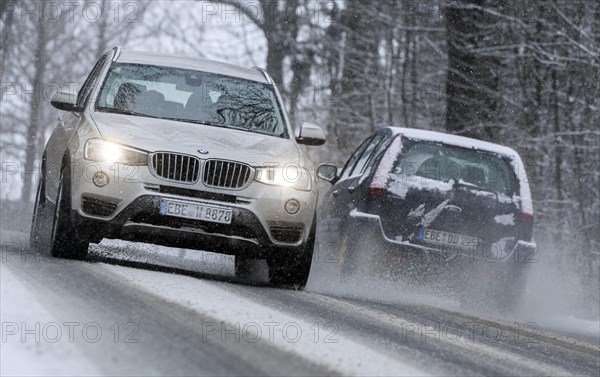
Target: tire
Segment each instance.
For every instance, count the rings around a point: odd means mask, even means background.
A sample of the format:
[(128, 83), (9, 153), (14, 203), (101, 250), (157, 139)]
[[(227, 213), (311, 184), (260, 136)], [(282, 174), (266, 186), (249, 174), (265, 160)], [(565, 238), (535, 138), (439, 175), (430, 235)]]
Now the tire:
[(345, 275), (352, 275), (358, 273), (361, 269), (361, 263), (360, 252), (363, 250), (357, 250), (356, 244), (354, 243), (354, 239), (350, 237), (345, 230), (340, 243), (340, 253), (339, 251), (340, 259), (339, 263), (340, 271)]
[[(474, 282), (468, 286), (462, 287), (459, 294), (461, 303), (464, 307), (469, 307), (475, 305), (477, 308), (504, 315), (512, 314), (519, 308), (523, 295), (527, 270), (516, 267), (508, 263), (492, 267), (496, 270), (488, 270), (487, 275), (477, 274), (475, 278), (467, 276), (462, 280)], [(463, 273), (468, 274), (468, 268)]]
[(254, 259), (241, 256), (235, 256), (234, 262), (235, 278), (244, 281), (248, 281), (253, 279), (259, 269), (260, 259)]
[(373, 239), (374, 237), (369, 238), (359, 232), (359, 228), (353, 222), (351, 227), (343, 227), (341, 238), (339, 256), (340, 254), (339, 269), (343, 277), (347, 278), (356, 277), (381, 276), (383, 269), (380, 264), (385, 255), (381, 254), (382, 250), (378, 245), (377, 241)]
[(45, 189), (44, 185), (45, 177), (42, 176), (39, 183), (38, 183), (32, 216), (30, 231), (29, 244), (30, 248), (35, 251), (43, 251), (42, 248), (46, 244), (50, 231), (52, 212), (45, 199)]
[(506, 267), (508, 271), (507, 278), (506, 278), (502, 287), (495, 286), (491, 294), (496, 309), (504, 314), (512, 314), (518, 309), (523, 299), (526, 280), (527, 270), (510, 265)]
[(267, 264), (269, 268), (269, 281), (272, 286), (277, 287), (289, 287), (298, 289), (302, 288), (306, 285), (310, 271), (315, 240), (316, 224), (316, 217), (313, 221), (307, 242), (303, 251), (299, 253), (290, 254), (289, 251), (282, 250), (271, 257), (267, 258)]
[(269, 281), (272, 286), (277, 287), (284, 287), (301, 288), (305, 286), (307, 282), (312, 258), (307, 258), (304, 253), (300, 255), (284, 256), (271, 257), (267, 259), (267, 264), (269, 268)]
[(349, 221), (345, 218), (340, 226), (339, 249), (338, 253), (339, 257), (338, 264), (340, 272), (344, 275), (352, 275), (358, 273), (361, 268), (365, 268), (362, 265), (361, 254), (362, 250), (359, 250), (362, 246), (356, 243), (361, 241), (356, 239), (356, 234), (349, 230)]
[(85, 259), (88, 251), (89, 242), (83, 241), (78, 238), (76, 230), (72, 224), (71, 219), (70, 181), (68, 168), (63, 168), (60, 181), (54, 208), (54, 213), (52, 217), (52, 225), (47, 245), (49, 253), (52, 257), (71, 259)]

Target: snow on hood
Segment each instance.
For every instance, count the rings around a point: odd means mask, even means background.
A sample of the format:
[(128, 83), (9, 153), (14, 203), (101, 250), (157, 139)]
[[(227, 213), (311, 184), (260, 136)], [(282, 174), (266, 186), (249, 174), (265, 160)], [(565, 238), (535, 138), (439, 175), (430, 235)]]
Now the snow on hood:
[(255, 165), (297, 163), (301, 163), (299, 150), (293, 140), (244, 131), (205, 125), (144, 117), (108, 113), (96, 112), (92, 117), (103, 139), (145, 150), (149, 152), (160, 151), (172, 151), (198, 156), (198, 149), (204, 149), (208, 151), (206, 158), (220, 158), (241, 161)]

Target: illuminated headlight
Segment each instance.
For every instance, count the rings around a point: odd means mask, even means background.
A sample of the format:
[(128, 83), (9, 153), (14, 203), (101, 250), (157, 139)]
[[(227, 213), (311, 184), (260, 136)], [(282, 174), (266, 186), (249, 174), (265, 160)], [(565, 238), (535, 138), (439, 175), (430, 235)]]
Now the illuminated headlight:
[(129, 165), (146, 165), (148, 160), (148, 153), (143, 151), (98, 139), (90, 139), (85, 143), (84, 150), (84, 159), (99, 162), (116, 162)]
[(255, 181), (256, 181), (266, 184), (280, 186), (291, 187), (297, 190), (306, 191), (310, 191), (312, 181), (310, 173), (307, 169), (294, 165), (290, 165), (283, 167), (265, 167), (256, 169)]

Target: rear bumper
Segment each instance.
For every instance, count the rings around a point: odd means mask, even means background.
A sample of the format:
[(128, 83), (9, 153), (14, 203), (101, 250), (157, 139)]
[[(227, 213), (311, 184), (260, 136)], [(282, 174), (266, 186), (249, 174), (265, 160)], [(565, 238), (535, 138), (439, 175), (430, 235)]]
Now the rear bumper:
[(533, 242), (511, 239), (506, 239), (481, 245), (467, 249), (453, 248), (449, 247), (445, 248), (438, 245), (417, 244), (404, 240), (397, 240), (388, 238), (383, 230), (380, 217), (379, 216), (353, 210), (351, 217), (348, 233), (366, 235), (359, 238), (367, 242), (363, 245), (355, 244), (356, 248), (374, 250), (375, 253), (393, 260), (419, 259), (425, 263), (446, 264), (474, 263), (478, 262), (491, 263), (514, 263), (523, 264), (534, 263), (537, 250), (537, 245)]
[[(143, 195), (136, 199), (113, 218), (105, 220), (83, 216), (76, 209), (71, 212), (72, 221), (80, 238), (92, 242), (98, 242), (103, 238), (121, 239), (167, 246), (195, 249), (235, 255), (244, 255), (252, 257), (263, 257), (272, 253), (276, 248), (278, 252), (286, 251), (295, 252), (304, 251), (304, 244), (284, 246), (273, 243), (259, 220), (253, 212), (248, 209), (230, 206), (233, 212), (232, 223), (227, 225), (194, 220), (181, 219), (174, 217), (166, 217), (159, 214), (161, 196), (149, 195)], [(302, 224), (291, 223), (287, 226), (302, 226)]]

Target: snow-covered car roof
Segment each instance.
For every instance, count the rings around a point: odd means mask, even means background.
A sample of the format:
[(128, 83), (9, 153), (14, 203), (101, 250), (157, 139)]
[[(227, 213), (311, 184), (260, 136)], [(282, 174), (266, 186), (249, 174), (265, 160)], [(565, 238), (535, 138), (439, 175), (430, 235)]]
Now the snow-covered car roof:
[(195, 70), (240, 78), (265, 83), (269, 82), (262, 72), (258, 70), (234, 65), (218, 61), (177, 55), (127, 50), (121, 50), (115, 62), (123, 63), (144, 64)]
[(517, 157), (518, 153), (514, 150), (508, 147), (476, 139), (461, 136), (438, 132), (411, 128), (389, 127), (394, 134), (401, 134), (406, 138), (423, 140), (443, 143), (467, 148), (471, 148), (496, 153), (511, 157)]

